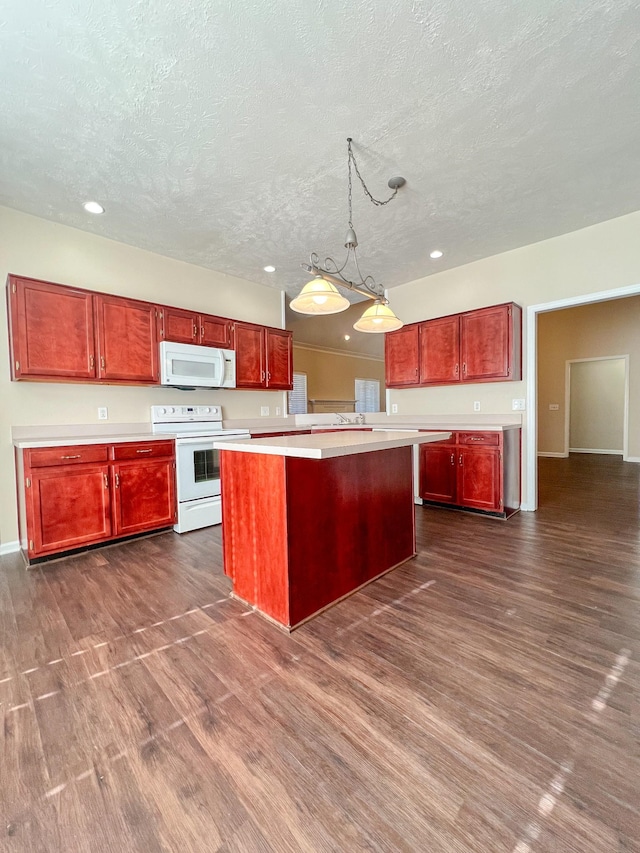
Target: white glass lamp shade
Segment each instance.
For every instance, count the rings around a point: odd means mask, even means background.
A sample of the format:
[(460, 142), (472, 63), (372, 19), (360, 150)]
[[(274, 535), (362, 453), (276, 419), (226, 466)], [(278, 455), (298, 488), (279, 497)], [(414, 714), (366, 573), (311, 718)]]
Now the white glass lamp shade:
[(402, 327), (403, 323), (393, 312), (385, 301), (376, 300), (369, 308), (367, 308), (359, 320), (352, 326), (355, 330), (367, 333), (381, 333), (393, 331)]
[(308, 314), (331, 314), (340, 312), (345, 310), (350, 306), (350, 302), (340, 294), (335, 285), (318, 275), (304, 286), (298, 296), (291, 301), (290, 305), (291, 309), (299, 313)]

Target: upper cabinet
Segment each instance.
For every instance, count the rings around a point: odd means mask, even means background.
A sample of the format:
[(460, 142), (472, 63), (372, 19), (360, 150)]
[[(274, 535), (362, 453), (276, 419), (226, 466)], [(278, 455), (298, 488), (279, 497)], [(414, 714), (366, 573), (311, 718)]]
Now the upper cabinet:
[(119, 381), (131, 383), (158, 383), (158, 349), (156, 337), (156, 307), (149, 303), (126, 299), (120, 297), (95, 294), (98, 341), (99, 363), (99, 379), (107, 381)]
[(284, 330), (248, 323), (235, 322), (230, 319), (77, 288), (10, 275), (7, 288), (12, 379), (21, 380), (153, 385), (159, 383), (159, 341), (164, 340), (236, 350), (237, 388), (252, 389), (290, 390), (293, 386), (292, 333)]
[(419, 332), (417, 324), (405, 326), (399, 330), (385, 335), (385, 360), (386, 382), (388, 386), (398, 387), (416, 385), (419, 381), (418, 371), (419, 355)]
[(292, 333), (285, 330), (275, 329), (252, 324), (236, 322), (234, 326), (234, 336), (236, 355), (236, 387), (248, 389), (253, 388), (264, 388), (274, 390), (290, 390), (293, 386)]
[(96, 368), (94, 330), (93, 295), (86, 291), (10, 275), (8, 283), (8, 305), (12, 379), (52, 379), (91, 380), (96, 378)]
[(232, 321), (226, 318), (187, 311), (182, 309), (163, 306), (158, 311), (158, 336), (160, 340), (202, 345), (229, 349), (232, 345)]
[(152, 304), (10, 275), (8, 285), (10, 338), (12, 349), (12, 378), (48, 381), (99, 381), (132, 384), (155, 384), (158, 380), (158, 350), (155, 329), (155, 308)]
[(388, 387), (409, 387), (517, 380), (521, 380), (521, 343), (522, 309), (513, 302), (404, 326), (401, 330), (385, 334), (386, 382)]

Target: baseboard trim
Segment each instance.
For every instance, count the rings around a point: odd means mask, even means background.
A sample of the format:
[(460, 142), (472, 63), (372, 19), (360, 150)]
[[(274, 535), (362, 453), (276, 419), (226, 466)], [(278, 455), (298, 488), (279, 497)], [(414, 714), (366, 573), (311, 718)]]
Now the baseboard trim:
[(560, 452), (552, 452), (538, 451), (538, 457), (559, 458), (568, 458), (568, 453)]
[(625, 458), (622, 460), (626, 462), (640, 463), (640, 457), (631, 457), (629, 456)]
[(15, 540), (7, 543), (0, 544), (0, 556), (6, 555), (20, 551), (20, 544), (19, 540)]
[(569, 447), (569, 453), (578, 453), (585, 454), (616, 455), (623, 456), (623, 450), (602, 449), (590, 448), (573, 448)]

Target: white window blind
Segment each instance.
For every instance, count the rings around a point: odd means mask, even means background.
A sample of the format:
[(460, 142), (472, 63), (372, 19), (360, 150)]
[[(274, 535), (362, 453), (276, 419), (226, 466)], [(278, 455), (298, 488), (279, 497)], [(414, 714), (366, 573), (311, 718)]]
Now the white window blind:
[(356, 413), (376, 412), (380, 411), (380, 384), (378, 380), (364, 379), (355, 379), (355, 392), (356, 404), (355, 409)]
[(288, 392), (288, 414), (307, 414), (307, 377), (305, 373), (293, 373), (293, 390)]

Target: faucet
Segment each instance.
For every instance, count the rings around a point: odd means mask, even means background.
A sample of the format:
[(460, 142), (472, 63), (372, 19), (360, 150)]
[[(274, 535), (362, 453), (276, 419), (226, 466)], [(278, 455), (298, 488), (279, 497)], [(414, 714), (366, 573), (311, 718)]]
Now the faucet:
[(363, 424), (364, 422), (364, 417), (363, 413), (358, 413), (355, 419), (355, 422), (359, 424)]
[(343, 415), (339, 413), (334, 413), (338, 419), (338, 423), (350, 423), (349, 419), (347, 418)]

